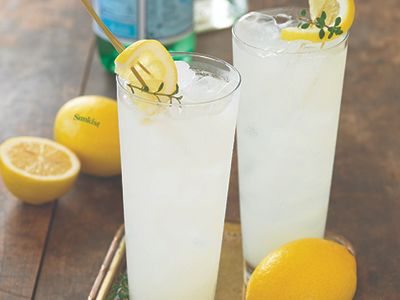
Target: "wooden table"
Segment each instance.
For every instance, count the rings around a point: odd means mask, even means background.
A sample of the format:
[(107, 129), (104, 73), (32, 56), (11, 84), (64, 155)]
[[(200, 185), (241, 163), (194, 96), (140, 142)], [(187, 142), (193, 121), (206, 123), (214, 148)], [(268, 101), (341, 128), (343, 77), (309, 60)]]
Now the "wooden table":
[[(398, 0), (358, 0), (356, 22), (351, 34), (343, 96), (343, 101), (327, 228), (347, 236), (358, 250), (358, 290), (356, 299), (400, 299), (400, 81), (400, 41), (399, 16), (400, 6)], [(25, 299), (85, 299), (114, 233), (122, 221), (121, 182), (120, 177), (104, 179), (81, 175), (73, 191), (54, 203), (38, 207), (25, 205), (15, 199), (6, 189), (0, 179), (0, 299), (10, 300)], [(15, 135), (30, 135), (51, 137), (54, 117), (57, 110), (68, 99), (85, 94), (97, 94), (115, 97), (114, 77), (102, 71), (96, 52), (89, 18), (79, 1), (64, 0), (32, 1), (0, 0), (0, 118), (1, 122), (0, 141)], [(231, 61), (230, 30), (226, 30), (198, 36), (198, 50)], [(226, 220), (239, 222), (236, 157), (234, 156)], [(305, 1), (252, 0), (251, 9), (290, 4), (305, 4)]]

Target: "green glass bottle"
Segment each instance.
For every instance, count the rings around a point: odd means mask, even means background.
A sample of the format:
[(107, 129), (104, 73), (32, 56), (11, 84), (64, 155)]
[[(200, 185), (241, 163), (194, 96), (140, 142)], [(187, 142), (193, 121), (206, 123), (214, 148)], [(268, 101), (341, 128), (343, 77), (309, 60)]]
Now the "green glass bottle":
[[(106, 25), (121, 42), (127, 46), (139, 39), (156, 39), (161, 41), (169, 51), (185, 51), (189, 52), (194, 51), (196, 44), (196, 36), (193, 30), (193, 0), (94, 0), (93, 4), (97, 13)], [(118, 54), (99, 27), (93, 22), (93, 29), (96, 35), (97, 48), (102, 64), (107, 71), (114, 72), (114, 60)]]

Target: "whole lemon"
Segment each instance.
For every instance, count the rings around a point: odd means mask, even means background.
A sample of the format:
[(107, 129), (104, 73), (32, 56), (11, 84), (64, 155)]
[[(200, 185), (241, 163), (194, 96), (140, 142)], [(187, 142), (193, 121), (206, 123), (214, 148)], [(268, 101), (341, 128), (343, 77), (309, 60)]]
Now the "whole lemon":
[(356, 290), (356, 264), (355, 257), (343, 246), (335, 242), (316, 238), (308, 238), (291, 242), (270, 253), (257, 267), (249, 280), (246, 295), (246, 300), (267, 300), (271, 299), (288, 300), (301, 300), (305, 299), (322, 300), (352, 300)]
[(54, 139), (58, 142), (66, 146), (74, 152), (79, 158), (82, 167), (82, 171), (89, 174), (99, 176), (111, 176), (121, 174), (120, 151), (118, 125), (118, 119), (117, 104), (115, 100), (106, 97), (98, 96), (82, 96), (70, 100), (63, 105), (58, 112), (55, 120), (54, 129)]

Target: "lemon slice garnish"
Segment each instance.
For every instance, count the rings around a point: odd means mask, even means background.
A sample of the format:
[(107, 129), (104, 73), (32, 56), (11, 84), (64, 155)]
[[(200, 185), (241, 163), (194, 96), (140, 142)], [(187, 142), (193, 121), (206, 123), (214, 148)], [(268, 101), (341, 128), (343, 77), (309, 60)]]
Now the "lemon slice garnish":
[[(146, 90), (150, 92), (157, 92), (165, 94), (172, 94), (176, 91), (178, 78), (176, 66), (171, 56), (167, 50), (159, 41), (153, 40), (140, 40), (127, 47), (115, 60), (115, 71), (120, 77), (133, 86), (141, 88), (147, 86)], [(153, 100), (158, 99), (150, 93), (145, 93), (140, 91), (135, 91), (142, 97)], [(159, 100), (166, 101), (164, 97), (159, 97)]]
[[(327, 14), (326, 21), (326, 25), (333, 25), (337, 17), (341, 17), (340, 27), (344, 34), (349, 30), (353, 23), (355, 14), (355, 5), (354, 0), (309, 0), (310, 14), (312, 20), (315, 20), (323, 11)], [(314, 42), (326, 41), (329, 37), (325, 28), (325, 37), (321, 40), (319, 33), (320, 29), (313, 26), (308, 27), (310, 28), (304, 29), (294, 27), (284, 28), (281, 32), (281, 38), (288, 41), (295, 40), (308, 40)], [(335, 39), (339, 35), (333, 35), (331, 39)]]
[(4, 182), (10, 191), (16, 196), (22, 200), (31, 204), (39, 204), (53, 200), (59, 197), (69, 190), (78, 175), (80, 168), (80, 163), (76, 155), (64, 146), (50, 140), (42, 138), (30, 137), (17, 137), (6, 140), (0, 147), (0, 167)]

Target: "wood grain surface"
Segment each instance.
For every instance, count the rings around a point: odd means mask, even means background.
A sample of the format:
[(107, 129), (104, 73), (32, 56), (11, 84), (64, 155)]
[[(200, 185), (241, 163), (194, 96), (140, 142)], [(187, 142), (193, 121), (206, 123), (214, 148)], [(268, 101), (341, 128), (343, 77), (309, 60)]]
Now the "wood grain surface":
[[(399, 39), (400, 3), (396, 0), (364, 0), (356, 2), (357, 14), (350, 38), (332, 189), (327, 228), (345, 236), (355, 245), (358, 255), (358, 289), (356, 300), (400, 300), (400, 141), (398, 137), (400, 130), (400, 51)], [(88, 293), (113, 235), (122, 220), (122, 202), (120, 177), (105, 179), (82, 175), (72, 191), (56, 203), (38, 207), (23, 205), (8, 192), (0, 179), (0, 299), (12, 300), (27, 299), (84, 299)], [(0, 141), (15, 135), (33, 135), (51, 137), (55, 113), (65, 101), (81, 94), (97, 94), (115, 97), (114, 77), (102, 70), (94, 46), (90, 20), (79, 1), (61, 0), (0, 0), (0, 116), (1, 124)], [(230, 30), (199, 34), (197, 51), (217, 56), (232, 62)], [(227, 221), (239, 221), (238, 187), (236, 157), (234, 156), (227, 211)], [(306, 1), (253, 0), (249, 2), (251, 9), (288, 5), (305, 5)]]
[[(345, 236), (355, 245), (358, 255), (358, 290), (356, 299), (391, 299), (395, 300), (400, 299), (400, 138), (400, 87), (399, 83), (400, 73), (400, 42), (398, 38), (400, 31), (396, 24), (400, 19), (400, 2), (395, 0), (382, 1), (357, 1), (356, 6), (357, 12), (354, 26), (351, 32), (344, 85), (339, 129), (327, 228)], [(386, 28), (395, 28), (393, 31)]]
[[(40, 1), (28, 1), (0, 0), (0, 89), (1, 93), (0, 110), (1, 129), (0, 141), (15, 135), (32, 135), (46, 137), (51, 137), (54, 117), (60, 105), (66, 100), (79, 94), (89, 46), (87, 39), (91, 34), (88, 20), (76, 1), (62, 0)], [(39, 279), (42, 258), (45, 254), (47, 237), (55, 208), (54, 204), (37, 207), (25, 205), (15, 199), (0, 182), (0, 299), (10, 300), (19, 299), (31, 299), (34, 295), (35, 287)]]

